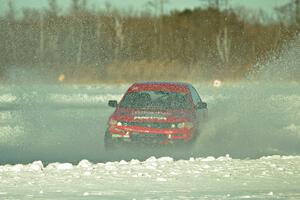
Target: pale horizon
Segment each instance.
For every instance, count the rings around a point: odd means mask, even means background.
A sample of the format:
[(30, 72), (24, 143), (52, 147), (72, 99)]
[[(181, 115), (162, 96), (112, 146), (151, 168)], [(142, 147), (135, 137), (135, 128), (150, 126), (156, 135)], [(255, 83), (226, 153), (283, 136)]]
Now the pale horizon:
[[(89, 8), (97, 10), (105, 9), (107, 3), (111, 4), (112, 8), (123, 10), (130, 10), (134, 12), (139, 12), (145, 10), (147, 7), (147, 3), (150, 0), (109, 0), (111, 1), (103, 0), (88, 0), (87, 3)], [(252, 10), (262, 10), (271, 15), (274, 13), (274, 8), (288, 3), (288, 0), (263, 0), (265, 1), (257, 0), (232, 0), (228, 2), (228, 6), (232, 8), (243, 7)], [(177, 10), (192, 9), (198, 7), (205, 6), (205, 1), (193, 0), (168, 0), (165, 6), (165, 12), (169, 12), (173, 10)], [(48, 0), (11, 0), (16, 8), (18, 14), (23, 8), (44, 9), (48, 7)], [(65, 11), (69, 8), (71, 1), (69, 0), (61, 0), (57, 1), (58, 5)], [(0, 0), (0, 4), (5, 5), (0, 7), (0, 13), (4, 13), (7, 8), (7, 0)]]

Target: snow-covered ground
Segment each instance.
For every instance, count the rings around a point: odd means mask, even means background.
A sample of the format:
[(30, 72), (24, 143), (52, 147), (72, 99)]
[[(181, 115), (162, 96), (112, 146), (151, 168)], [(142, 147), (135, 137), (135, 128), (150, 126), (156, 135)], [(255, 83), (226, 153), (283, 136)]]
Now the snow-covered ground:
[(169, 157), (163, 157), (159, 158), (151, 157), (144, 161), (141, 161), (133, 159), (129, 161), (110, 162), (93, 164), (86, 160), (83, 160), (76, 165), (68, 163), (52, 163), (44, 166), (40, 160), (27, 165), (8, 165), (0, 166), (0, 199), (300, 199), (300, 157), (286, 156), (282, 157), (278, 156), (265, 157), (255, 160), (242, 160), (232, 159), (228, 156), (216, 158), (212, 157), (202, 158), (191, 158), (188, 160), (179, 160), (175, 161)]
[(103, 140), (107, 119), (114, 110), (106, 105), (109, 99), (119, 100), (128, 87), (127, 85), (116, 86), (110, 85), (69, 86), (57, 85), (4, 86), (0, 87), (0, 199), (142, 199), (300, 199), (300, 88), (298, 83), (253, 83), (226, 83), (217, 88), (209, 83), (195, 84), (204, 101), (208, 102), (209, 114), (209, 122), (192, 152), (171, 151), (167, 152), (153, 152), (145, 150), (132, 153), (111, 154), (104, 151)]

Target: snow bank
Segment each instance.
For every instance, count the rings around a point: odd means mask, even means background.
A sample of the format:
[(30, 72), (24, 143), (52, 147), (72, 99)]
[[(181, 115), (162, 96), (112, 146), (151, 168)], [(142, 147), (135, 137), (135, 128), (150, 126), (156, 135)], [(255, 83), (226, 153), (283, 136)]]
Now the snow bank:
[(6, 165), (0, 166), (0, 199), (58, 199), (62, 198), (67, 199), (76, 199), (89, 198), (96, 199), (100, 198), (105, 199), (264, 199), (268, 198), (275, 199), (299, 199), (300, 195), (300, 170), (298, 166), (300, 165), (300, 156), (281, 156), (277, 155), (265, 157), (254, 160), (244, 160), (232, 159), (229, 155), (217, 158), (212, 157), (202, 158), (191, 158), (187, 160), (175, 160), (170, 157), (165, 157), (157, 158), (153, 156), (144, 161), (140, 161), (135, 159), (128, 161), (123, 160), (119, 161), (94, 164), (87, 160), (82, 160), (76, 165), (69, 163), (52, 163), (45, 166), (40, 160), (26, 165)]
[[(120, 171), (125, 168), (130, 169), (135, 168), (139, 165), (139, 169), (146, 169), (155, 170), (159, 168), (162, 168), (168, 165), (170, 170), (179, 170), (187, 166), (197, 166), (197, 169), (200, 170), (209, 169), (209, 166), (224, 165), (225, 169), (225, 163), (241, 163), (239, 164), (248, 163), (262, 163), (266, 161), (280, 161), (291, 160), (295, 161), (300, 162), (300, 156), (282, 156), (278, 155), (268, 156), (264, 156), (259, 159), (253, 160), (245, 160), (233, 159), (228, 155), (216, 158), (211, 156), (204, 158), (191, 158), (187, 160), (175, 160), (170, 157), (163, 157), (157, 158), (153, 156), (150, 157), (144, 161), (140, 161), (135, 159), (128, 161), (123, 161), (125, 160), (111, 162), (101, 163), (97, 163), (95, 164), (87, 160), (82, 160), (76, 165), (69, 163), (51, 163), (46, 166), (40, 161), (36, 161), (32, 163), (24, 165), (20, 164), (12, 165), (0, 165), (0, 172), (11, 172), (34, 171), (51, 171), (80, 170), (91, 170), (102, 169), (108, 171)], [(186, 171), (182, 171), (183, 173)]]

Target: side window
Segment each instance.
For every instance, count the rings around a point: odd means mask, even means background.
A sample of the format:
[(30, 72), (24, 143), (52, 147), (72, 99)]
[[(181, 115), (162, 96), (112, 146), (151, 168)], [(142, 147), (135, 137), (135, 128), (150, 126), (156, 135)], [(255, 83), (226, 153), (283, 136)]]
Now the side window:
[(192, 94), (193, 103), (196, 105), (201, 102), (202, 102), (202, 101), (198, 93), (194, 87), (192, 86), (190, 86), (191, 96)]

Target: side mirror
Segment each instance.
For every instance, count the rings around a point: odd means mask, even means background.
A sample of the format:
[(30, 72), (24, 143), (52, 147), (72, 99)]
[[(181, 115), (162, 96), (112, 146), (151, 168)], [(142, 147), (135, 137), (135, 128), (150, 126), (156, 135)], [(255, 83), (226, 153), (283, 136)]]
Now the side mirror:
[(207, 103), (205, 102), (199, 102), (197, 105), (197, 109), (207, 109)]
[(202, 102), (202, 107), (203, 109), (207, 109), (207, 103), (206, 102)]
[(108, 105), (108, 106), (113, 107), (117, 107), (118, 104), (116, 100), (109, 100)]

